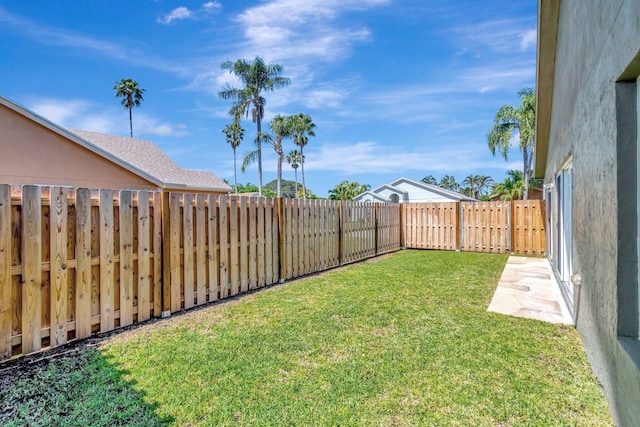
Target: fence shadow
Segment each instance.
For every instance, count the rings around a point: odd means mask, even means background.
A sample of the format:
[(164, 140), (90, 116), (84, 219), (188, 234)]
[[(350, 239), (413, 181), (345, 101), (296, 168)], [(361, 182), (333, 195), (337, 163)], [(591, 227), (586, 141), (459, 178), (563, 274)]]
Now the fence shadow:
[(175, 422), (174, 418), (158, 415), (158, 405), (145, 402), (143, 393), (135, 389), (135, 383), (124, 378), (127, 373), (121, 370), (95, 347), (83, 346), (74, 346), (64, 353), (60, 353), (37, 359), (29, 357), (9, 362), (0, 373), (0, 425), (125, 425), (168, 426)]

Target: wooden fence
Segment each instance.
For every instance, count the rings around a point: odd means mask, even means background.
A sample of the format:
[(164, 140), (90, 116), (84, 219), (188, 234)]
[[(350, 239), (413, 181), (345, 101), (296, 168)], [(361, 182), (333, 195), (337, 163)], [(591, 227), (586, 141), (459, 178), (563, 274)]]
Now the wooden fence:
[(86, 189), (71, 190), (66, 188), (25, 186), (13, 195), (8, 185), (0, 185), (0, 360), (22, 353), (27, 354), (48, 346), (55, 347), (72, 340), (130, 325), (161, 314), (161, 248), (160, 194), (141, 191), (119, 191), (103, 190), (92, 192)]
[(50, 347), (218, 300), (287, 280), (397, 250), (404, 246), (410, 248), (532, 254), (544, 253), (544, 205), (541, 201), (476, 203), (372, 204), (320, 200), (272, 199), (178, 193), (74, 189), (51, 187), (0, 185), (0, 360)]
[(50, 347), (203, 304), (382, 253), (400, 249), (400, 213), (397, 205), (348, 203), (313, 200), (268, 199), (194, 194), (75, 189), (31, 186), (15, 187), (0, 184), (0, 360)]
[(454, 250), (494, 253), (512, 253), (526, 255), (541, 255), (545, 253), (546, 237), (544, 215), (544, 201), (538, 200), (514, 201), (402, 204), (404, 246), (408, 248)]

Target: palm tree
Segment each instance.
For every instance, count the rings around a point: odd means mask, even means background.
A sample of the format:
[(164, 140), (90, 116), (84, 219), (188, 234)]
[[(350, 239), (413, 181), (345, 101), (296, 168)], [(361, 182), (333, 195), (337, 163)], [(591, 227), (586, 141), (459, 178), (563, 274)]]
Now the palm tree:
[(138, 87), (138, 82), (129, 78), (124, 78), (116, 82), (113, 88), (116, 92), (114, 96), (123, 98), (121, 104), (124, 108), (129, 110), (130, 132), (130, 137), (133, 138), (132, 125), (132, 107), (139, 107), (143, 100), (143, 96), (145, 89)]
[[(493, 195), (499, 195), (502, 200), (506, 200), (523, 199), (525, 185), (523, 172), (519, 170), (509, 170), (507, 173), (508, 177), (502, 182), (493, 186)], [(542, 187), (542, 180), (530, 179), (528, 183), (528, 187), (533, 189)]]
[(291, 117), (291, 128), (293, 135), (294, 143), (300, 147), (301, 159), (302, 184), (303, 190), (303, 199), (306, 199), (306, 190), (304, 168), (304, 164), (305, 156), (304, 158), (303, 148), (308, 142), (308, 136), (315, 136), (315, 130), (316, 126), (312, 121), (311, 117), (307, 114), (300, 113)]
[(241, 80), (244, 86), (243, 88), (235, 88), (227, 83), (218, 94), (219, 98), (234, 100), (237, 106), (248, 116), (251, 111), (253, 121), (257, 127), (257, 136), (255, 140), (257, 146), (258, 178), (259, 195), (262, 196), (262, 157), (261, 146), (263, 138), (262, 127), (261, 127), (266, 101), (261, 94), (265, 92), (271, 92), (278, 88), (284, 87), (290, 84), (290, 79), (282, 76), (283, 66), (276, 64), (266, 64), (260, 57), (256, 57), (252, 63), (245, 60), (239, 60), (235, 62), (227, 61), (221, 64), (221, 68), (233, 74)]
[(240, 123), (240, 111), (232, 109), (232, 111), (234, 118), (233, 122), (231, 124), (227, 124), (223, 130), (226, 137), (226, 142), (232, 147), (234, 160), (234, 184), (235, 194), (238, 194), (237, 175), (237, 166), (236, 149), (240, 144), (244, 136), (245, 131), (242, 127)]
[(353, 200), (356, 196), (369, 190), (370, 186), (366, 184), (360, 184), (357, 182), (350, 182), (346, 180), (336, 185), (333, 189), (329, 190), (329, 200), (341, 200), (348, 201)]
[(271, 131), (273, 132), (274, 136), (272, 140), (272, 145), (278, 156), (277, 165), (277, 197), (281, 197), (282, 166), (284, 158), (282, 143), (283, 138), (288, 138), (292, 136), (291, 123), (290, 116), (286, 117), (276, 115), (272, 120), (270, 124)]
[(462, 181), (462, 185), (464, 185), (468, 186), (468, 192), (462, 192), (465, 194), (469, 195), (469, 196), (477, 199), (479, 196), (478, 182), (480, 177), (479, 175), (469, 175)]
[(494, 183), (494, 180), (489, 176), (484, 175), (475, 176), (477, 177), (477, 183), (479, 194), (480, 197), (484, 195), (488, 190), (489, 192)]
[(509, 170), (507, 173), (508, 177), (503, 182), (496, 184), (493, 188), (493, 194), (500, 196), (500, 200), (513, 200), (522, 198), (524, 193), (524, 184), (522, 171), (516, 170)]
[(446, 175), (442, 177), (440, 181), (439, 186), (445, 189), (452, 191), (458, 191), (459, 187), (459, 185), (456, 181), (454, 177), (451, 175)]
[[(245, 173), (247, 167), (255, 163), (259, 160), (259, 156), (260, 150), (256, 149), (245, 153), (241, 166), (241, 172)], [(271, 135), (264, 133), (259, 133), (254, 140), (254, 143), (257, 147), (258, 143), (258, 140), (267, 142), (273, 144), (273, 138)], [(259, 186), (259, 195), (262, 196), (262, 193)]]
[(438, 185), (438, 183), (436, 179), (433, 175), (429, 175), (425, 177), (421, 179), (421, 181), (427, 184), (434, 185)]
[(531, 88), (527, 88), (520, 91), (518, 94), (521, 98), (521, 103), (519, 107), (515, 107), (511, 105), (505, 105), (500, 108), (496, 114), (493, 126), (488, 133), (488, 144), (493, 156), (498, 150), (507, 161), (510, 145), (510, 141), (514, 131), (517, 131), (519, 135), (519, 147), (523, 154), (523, 172), (524, 180), (523, 199), (528, 200), (528, 184), (531, 177), (531, 167), (534, 154), (535, 110), (535, 92)]
[(286, 160), (291, 166), (294, 170), (295, 174), (295, 182), (296, 184), (295, 189), (295, 193), (297, 197), (298, 191), (298, 187), (297, 170), (299, 166), (304, 160), (304, 159), (300, 151), (294, 149), (287, 155)]

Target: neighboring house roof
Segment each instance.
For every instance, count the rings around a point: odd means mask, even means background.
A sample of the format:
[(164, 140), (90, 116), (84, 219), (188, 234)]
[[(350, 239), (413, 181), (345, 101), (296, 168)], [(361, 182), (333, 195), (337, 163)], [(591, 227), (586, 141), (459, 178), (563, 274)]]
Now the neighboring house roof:
[(402, 177), (390, 183), (379, 186), (374, 189), (361, 194), (354, 199), (356, 201), (371, 198), (375, 201), (384, 202), (388, 202), (390, 198), (379, 195), (384, 191), (391, 192), (397, 194), (401, 201), (407, 201), (411, 202), (410, 196), (410, 192), (402, 188), (398, 188), (399, 185), (406, 184), (421, 190), (425, 190), (453, 201), (476, 201), (476, 199), (463, 194), (441, 188), (437, 186), (414, 180)]
[(72, 132), (115, 156), (124, 160), (139, 169), (156, 178), (163, 183), (163, 187), (170, 189), (182, 188), (186, 187), (197, 190), (214, 190), (224, 192), (230, 191), (231, 187), (211, 172), (200, 171), (183, 169), (177, 164), (163, 151), (157, 145), (150, 141), (99, 133), (85, 130), (68, 129)]
[(162, 188), (169, 189), (227, 192), (232, 188), (212, 173), (208, 172), (182, 169), (158, 147), (152, 142), (81, 130), (67, 129), (4, 97), (0, 96), (0, 104), (18, 113), (53, 132), (106, 159)]
[(161, 186), (162, 182), (153, 176), (118, 157), (93, 144), (85, 139), (56, 124), (28, 109), (0, 95), (0, 104), (20, 114), (36, 123), (65, 138), (106, 159), (143, 178), (148, 180), (154, 184)]
[(392, 186), (396, 186), (404, 182), (408, 183), (416, 187), (428, 190), (433, 192), (439, 194), (461, 201), (477, 201), (475, 198), (467, 196), (461, 193), (445, 189), (436, 185), (429, 184), (419, 181), (417, 181), (403, 177), (389, 184)]

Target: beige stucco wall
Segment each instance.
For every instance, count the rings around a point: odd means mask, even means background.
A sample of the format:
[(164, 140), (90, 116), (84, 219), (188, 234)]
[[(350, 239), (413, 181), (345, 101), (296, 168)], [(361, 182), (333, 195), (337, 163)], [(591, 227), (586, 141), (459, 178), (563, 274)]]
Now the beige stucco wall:
[(157, 186), (131, 172), (75, 143), (20, 114), (0, 104), (0, 183), (13, 184), (59, 185), (90, 188), (123, 189), (137, 189), (156, 190)]

